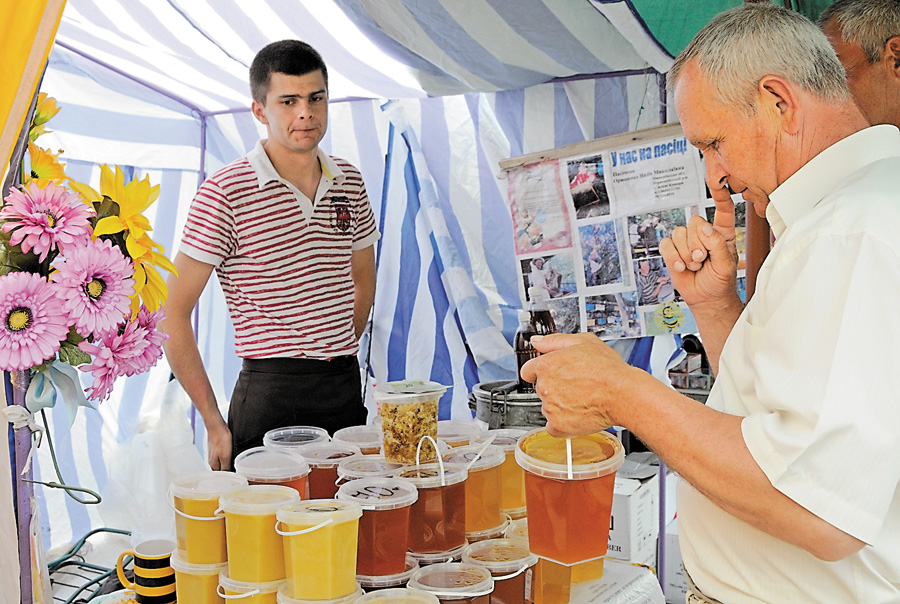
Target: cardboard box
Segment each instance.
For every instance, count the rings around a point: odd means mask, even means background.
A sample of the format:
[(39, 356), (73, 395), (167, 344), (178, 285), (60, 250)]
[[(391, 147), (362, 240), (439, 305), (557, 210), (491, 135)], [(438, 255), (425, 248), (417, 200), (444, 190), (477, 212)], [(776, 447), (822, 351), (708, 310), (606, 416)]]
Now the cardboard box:
[(666, 547), (665, 556), (665, 580), (664, 591), (667, 604), (683, 604), (687, 590), (687, 586), (679, 543), (677, 524), (677, 518), (668, 524), (666, 528), (665, 543)]
[(606, 560), (604, 566), (604, 576), (599, 579), (573, 585), (570, 599), (571, 603), (586, 604), (662, 604), (664, 600), (663, 592), (655, 574), (649, 569), (615, 560)]

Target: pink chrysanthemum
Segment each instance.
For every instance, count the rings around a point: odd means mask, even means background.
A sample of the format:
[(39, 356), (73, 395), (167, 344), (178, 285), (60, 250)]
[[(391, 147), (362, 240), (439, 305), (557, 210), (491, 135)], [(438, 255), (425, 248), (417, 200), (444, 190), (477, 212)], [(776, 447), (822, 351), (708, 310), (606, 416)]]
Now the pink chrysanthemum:
[(0, 369), (9, 371), (20, 370), (36, 366), (53, 357), (60, 347), (60, 342), (66, 338), (69, 330), (68, 318), (57, 295), (56, 285), (47, 281), (40, 275), (22, 272), (14, 272), (0, 277)]
[(156, 329), (158, 323), (164, 316), (163, 311), (150, 312), (143, 304), (135, 320), (138, 325), (136, 332), (144, 338), (147, 344), (142, 353), (129, 363), (130, 367), (126, 372), (128, 376), (145, 372), (154, 366), (163, 355), (162, 342), (168, 339), (169, 335), (161, 332)]
[(119, 248), (104, 240), (94, 240), (83, 246), (70, 249), (66, 254), (65, 261), (56, 267), (58, 271), (53, 274), (53, 279), (59, 283), (65, 310), (70, 315), (78, 333), (85, 337), (98, 332), (114, 330), (130, 310), (130, 296), (134, 293), (133, 264), (121, 252)]
[(89, 390), (88, 399), (104, 401), (112, 391), (115, 380), (122, 375), (131, 375), (131, 367), (143, 353), (149, 344), (137, 321), (129, 321), (120, 328), (117, 327), (99, 334), (94, 343), (84, 341), (79, 344), (80, 349), (94, 357), (92, 363), (79, 366), (80, 370), (91, 373), (95, 379)]
[(10, 241), (12, 245), (20, 245), (23, 252), (34, 251), (42, 262), (51, 250), (67, 251), (72, 245), (89, 241), (92, 230), (89, 220), (93, 213), (92, 209), (80, 201), (79, 196), (58, 185), (51, 183), (41, 189), (37, 183), (31, 182), (24, 190), (12, 189), (5, 199), (6, 203), (0, 210), (0, 220), (5, 221), (2, 226), (3, 233), (12, 233)]

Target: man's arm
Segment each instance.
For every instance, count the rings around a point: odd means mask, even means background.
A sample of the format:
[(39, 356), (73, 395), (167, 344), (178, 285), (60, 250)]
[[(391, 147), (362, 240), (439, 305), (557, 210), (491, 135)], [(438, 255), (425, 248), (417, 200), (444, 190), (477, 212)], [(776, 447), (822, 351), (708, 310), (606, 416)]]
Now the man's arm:
[(745, 445), (741, 429), (742, 418), (716, 411), (669, 388), (642, 370), (627, 365), (618, 354), (592, 334), (556, 335), (533, 338), (532, 343), (543, 354), (522, 367), (522, 378), (534, 382), (543, 403), (542, 410), (548, 421), (547, 429), (552, 435), (563, 437), (599, 431), (613, 425), (625, 426), (694, 487), (724, 510), (766, 533), (797, 546), (824, 560), (837, 560), (857, 552), (865, 544), (814, 515), (773, 487)]
[(353, 319), (356, 338), (360, 338), (364, 330), (374, 301), (376, 282), (376, 267), (374, 245), (372, 245), (360, 250), (353, 250), (351, 258), (351, 275), (354, 285), (354, 310)]
[(231, 434), (221, 414), (198, 348), (192, 326), (191, 316), (194, 308), (208, 281), (214, 267), (179, 252), (173, 260), (179, 274), (170, 276), (167, 282), (168, 296), (165, 307), (166, 317), (159, 325), (160, 330), (171, 336), (163, 344), (167, 360), (173, 373), (187, 393), (203, 419), (208, 435), (208, 460), (212, 470), (229, 470), (231, 466), (232, 442)]

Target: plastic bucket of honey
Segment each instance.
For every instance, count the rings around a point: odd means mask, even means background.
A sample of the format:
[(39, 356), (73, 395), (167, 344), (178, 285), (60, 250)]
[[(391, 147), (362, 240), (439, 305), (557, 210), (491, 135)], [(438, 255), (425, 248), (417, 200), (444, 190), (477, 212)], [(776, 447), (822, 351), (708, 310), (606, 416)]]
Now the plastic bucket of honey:
[(440, 600), (434, 595), (429, 592), (417, 589), (399, 588), (390, 588), (366, 594), (356, 601), (356, 604), (439, 604)]
[(309, 476), (309, 499), (330, 499), (335, 496), (338, 486), (337, 468), (341, 461), (362, 457), (358, 447), (347, 443), (333, 442), (309, 444), (297, 448), (296, 453), (302, 456), (311, 469)]
[(515, 461), (515, 450), (518, 440), (528, 431), (520, 429), (509, 428), (483, 431), (470, 440), (473, 445), (482, 445), (489, 441), (494, 445), (499, 447), (504, 451), (506, 458), (500, 469), (501, 493), (501, 510), (514, 520), (526, 516), (527, 511), (525, 498), (524, 469)]
[(462, 553), (468, 542), (464, 542), (463, 544), (453, 549), (441, 552), (422, 553), (418, 552), (408, 552), (408, 557), (416, 561), (417, 565), (421, 567), (442, 563), (451, 562), (456, 562), (461, 561)]
[(490, 604), (494, 585), (494, 581), (489, 571), (484, 567), (463, 563), (442, 563), (421, 568), (415, 572), (406, 587), (427, 591), (436, 596), (442, 604)]
[(418, 488), (418, 499), (413, 505), (410, 512), (409, 534), (409, 548), (411, 552), (430, 553), (445, 552), (466, 544), (465, 530), (466, 524), (466, 495), (465, 484), (468, 474), (464, 465), (444, 463), (432, 463), (406, 467), (395, 472), (394, 477), (407, 480)]
[(406, 585), (414, 572), (420, 568), (418, 561), (411, 554), (407, 554), (406, 558), (405, 567), (403, 572), (390, 575), (374, 576), (357, 574), (357, 580), (361, 587), (367, 592), (395, 588), (402, 588)]
[(226, 534), (228, 557), (228, 577), (234, 581), (254, 583), (266, 583), (285, 579), (285, 567), (283, 539), (276, 531), (276, 514), (279, 508), (300, 501), (300, 496), (294, 488), (278, 485), (251, 485), (229, 491), (220, 497), (220, 508), (225, 512)]
[(483, 432), (482, 428), (473, 421), (459, 420), (439, 420), (437, 426), (437, 437), (451, 448), (461, 447), (470, 444), (472, 438), (475, 438)]
[[(225, 602), (239, 604), (277, 604), (277, 591), (284, 583), (284, 579), (280, 580), (264, 582), (246, 582), (234, 580), (229, 576), (227, 571), (223, 570), (218, 576), (218, 594)], [(193, 600), (179, 600), (179, 601), (193, 604)]]
[(500, 539), (491, 539), (468, 545), (463, 551), (462, 562), (484, 567), (490, 572), (494, 580), (494, 590), (491, 595), (491, 602), (495, 604), (530, 604), (533, 599), (533, 576), (534, 568), (538, 561), (538, 557), (529, 551), (528, 543), (522, 540)]
[(501, 467), (506, 458), (505, 453), (501, 448), (493, 445), (467, 445), (452, 449), (443, 458), (445, 463), (461, 465), (467, 468), (468, 476), (465, 482), (466, 500), (466, 537), (469, 542), (500, 536), (505, 528), (506, 518), (501, 511)]
[(311, 426), (288, 426), (290, 427), (277, 428), (269, 431), (264, 435), (263, 444), (265, 446), (290, 449), (300, 446), (322, 442), (329, 442), (331, 438), (326, 430), (322, 428)]
[(407, 481), (395, 478), (362, 478), (343, 485), (338, 489), (337, 500), (351, 501), (360, 505), (363, 511), (359, 524), (359, 536), (356, 574), (368, 576), (393, 575), (405, 571), (409, 537), (409, 522), (411, 506), (418, 500), (418, 489)]
[(359, 519), (362, 515), (362, 508), (357, 502), (332, 499), (319, 499), (290, 504), (277, 510), (278, 532), (283, 538), (284, 562), (286, 570), (286, 582), (290, 597), (298, 599), (321, 600), (331, 600), (348, 596), (357, 589), (356, 578), (358, 531)]
[(359, 448), (361, 454), (366, 455), (380, 455), (383, 442), (382, 429), (380, 425), (360, 425), (343, 428), (336, 431), (333, 436), (332, 441), (336, 443), (350, 444)]
[(524, 468), (529, 541), (531, 552), (558, 563), (570, 565), (606, 556), (607, 549), (615, 473), (624, 461), (624, 450), (618, 439), (610, 433), (603, 432), (567, 439), (551, 437), (543, 427), (529, 432), (518, 441), (515, 453), (517, 463)]
[(231, 472), (216, 471), (186, 474), (176, 477), (171, 484), (170, 491), (175, 512), (176, 540), (181, 559), (186, 563), (200, 565), (220, 564), (227, 561), (226, 536), (224, 515), (216, 513), (219, 506), (220, 495), (235, 488), (247, 486), (246, 478)]
[[(406, 464), (414, 464), (431, 461), (436, 458), (435, 444), (437, 437), (437, 429), (439, 401), (448, 387), (436, 383), (419, 380), (408, 380), (400, 382), (379, 383), (374, 390), (374, 397), (379, 408), (383, 438), (383, 454), (388, 461)], [(432, 439), (424, 441), (420, 449), (419, 444), (426, 437)]]
[[(533, 571), (532, 593), (534, 604), (568, 604), (570, 599), (571, 586), (573, 575), (581, 565), (566, 566), (539, 557)], [(528, 524), (527, 517), (511, 521), (504, 534), (507, 540), (518, 540), (527, 545), (528, 541)], [(593, 565), (598, 562), (602, 565), (603, 559), (582, 563), (588, 565)]]
[(277, 604), (355, 604), (364, 594), (363, 590), (358, 586), (353, 592), (345, 596), (325, 600), (296, 598), (289, 583), (286, 583), (279, 588), (277, 595)]
[(219, 580), (219, 573), (227, 569), (227, 563), (209, 564), (193, 564), (184, 560), (182, 552), (177, 551), (172, 554), (170, 561), (175, 574), (176, 597), (177, 601), (195, 604), (223, 604), (223, 598), (218, 594)]
[(236, 473), (246, 477), (250, 485), (282, 485), (295, 489), (302, 498), (307, 498), (307, 484), (310, 471), (310, 467), (302, 457), (288, 450), (264, 446), (260, 446), (243, 451), (233, 460)]
[(349, 481), (364, 478), (384, 478), (391, 477), (395, 471), (402, 468), (403, 464), (386, 461), (382, 455), (364, 455), (360, 457), (342, 459), (337, 467), (338, 487)]

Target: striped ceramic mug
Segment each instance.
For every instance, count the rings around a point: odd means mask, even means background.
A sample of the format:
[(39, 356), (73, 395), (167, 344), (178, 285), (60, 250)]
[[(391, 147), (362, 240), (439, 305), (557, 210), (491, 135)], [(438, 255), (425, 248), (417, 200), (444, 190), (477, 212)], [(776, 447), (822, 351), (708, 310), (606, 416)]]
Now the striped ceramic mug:
[[(170, 561), (171, 554), (177, 546), (173, 541), (166, 539), (156, 539), (143, 542), (137, 545), (133, 549), (122, 552), (117, 561), (116, 568), (118, 576), (123, 586), (134, 591), (138, 604), (172, 604), (176, 603), (175, 574)], [(128, 581), (123, 572), (123, 559), (130, 554), (134, 560), (134, 583)]]

